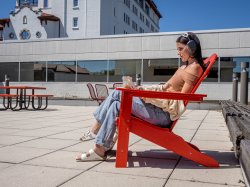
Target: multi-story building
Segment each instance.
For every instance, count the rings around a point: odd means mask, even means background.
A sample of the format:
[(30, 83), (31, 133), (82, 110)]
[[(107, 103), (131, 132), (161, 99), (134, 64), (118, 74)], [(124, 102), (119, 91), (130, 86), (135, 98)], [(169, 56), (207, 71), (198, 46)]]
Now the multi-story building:
[(15, 10), (11, 11), (9, 18), (4, 18), (0, 19), (0, 40), (29, 40), (55, 38), (90, 38), (97, 37), (101, 35), (127, 34), (136, 33), (142, 33), (159, 32), (159, 19), (162, 17), (153, 0), (16, 0), (16, 5)]

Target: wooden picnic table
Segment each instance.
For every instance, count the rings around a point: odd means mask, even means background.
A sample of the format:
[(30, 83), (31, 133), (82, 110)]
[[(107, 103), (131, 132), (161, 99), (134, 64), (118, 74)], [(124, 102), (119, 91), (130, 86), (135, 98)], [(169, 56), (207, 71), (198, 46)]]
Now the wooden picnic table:
[[(42, 94), (35, 94), (35, 90), (43, 90), (47, 89), (45, 87), (29, 86), (0, 86), (0, 89), (4, 89), (6, 90), (6, 94), (0, 94), (0, 98), (1, 96), (3, 99), (3, 103), (4, 109), (9, 109), (15, 110), (28, 109), (31, 102), (33, 110), (43, 110), (47, 108), (48, 104), (48, 97), (52, 97), (54, 95)], [(11, 93), (10, 95), (10, 90), (16, 90), (16, 92), (15, 94)], [(13, 98), (16, 100), (14, 107), (13, 105)], [(43, 99), (45, 99), (45, 104), (43, 107)], [(35, 104), (36, 102), (35, 98), (37, 98), (37, 104)], [(30, 90), (30, 93), (28, 93), (28, 90)]]

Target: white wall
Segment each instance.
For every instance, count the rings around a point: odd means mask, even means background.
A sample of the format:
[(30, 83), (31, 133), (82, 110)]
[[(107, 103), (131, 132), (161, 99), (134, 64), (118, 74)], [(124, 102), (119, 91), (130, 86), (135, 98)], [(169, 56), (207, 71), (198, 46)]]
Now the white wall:
[[(87, 39), (51, 39), (44, 41), (8, 41), (0, 42), (0, 62), (38, 61), (57, 61), (80, 60), (87, 60), (138, 59), (150, 59), (173, 58), (178, 58), (176, 48), (175, 40), (181, 34), (174, 32), (172, 33), (165, 33), (143, 34), (130, 35), (110, 36)], [(214, 53), (221, 57), (234, 57), (249, 56), (250, 52), (250, 29), (236, 29), (232, 30), (197, 31), (196, 32), (201, 41), (202, 45), (203, 56), (206, 57)]]

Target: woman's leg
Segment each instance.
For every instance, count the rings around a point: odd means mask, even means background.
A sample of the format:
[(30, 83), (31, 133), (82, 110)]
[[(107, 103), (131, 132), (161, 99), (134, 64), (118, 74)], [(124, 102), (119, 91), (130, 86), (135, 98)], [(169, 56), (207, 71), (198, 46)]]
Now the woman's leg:
[(170, 126), (172, 122), (170, 118), (170, 116), (168, 112), (164, 112), (161, 108), (155, 106), (149, 103), (146, 103), (141, 99), (137, 97), (135, 97), (133, 98), (132, 109), (132, 114), (141, 119), (152, 124), (163, 127), (167, 127), (166, 128)]
[(113, 91), (109, 94), (109, 95), (104, 101), (98, 108), (94, 113), (94, 116), (97, 121), (99, 125), (102, 125), (104, 120), (105, 120), (107, 113), (108, 110), (115, 100), (116, 101), (120, 101), (120, 91), (115, 90)]
[[(90, 132), (91, 132), (93, 136), (97, 134), (104, 119), (105, 119), (107, 112), (108, 109), (113, 102), (114, 101), (119, 101), (120, 99), (120, 91), (114, 90), (104, 101), (98, 108), (94, 113), (95, 121), (91, 128)], [(88, 130), (87, 134), (89, 132)], [(86, 134), (85, 136), (87, 136)]]

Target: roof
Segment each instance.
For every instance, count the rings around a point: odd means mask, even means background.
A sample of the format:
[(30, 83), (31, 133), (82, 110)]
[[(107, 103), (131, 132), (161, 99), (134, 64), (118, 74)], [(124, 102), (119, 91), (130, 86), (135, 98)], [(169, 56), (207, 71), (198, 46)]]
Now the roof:
[(10, 22), (10, 18), (3, 18), (1, 19), (0, 20), (0, 24), (4, 26), (5, 24)]
[(157, 8), (157, 7), (153, 0), (146, 0), (146, 1), (155, 12), (158, 17), (161, 18), (162, 18), (162, 16)]
[(41, 21), (45, 20), (54, 21), (58, 21), (61, 19), (51, 14), (43, 13), (39, 16), (38, 15), (38, 19), (42, 20)]
[[(52, 69), (56, 72), (72, 73), (76, 73), (76, 66), (74, 65), (58, 64), (48, 64), (47, 67), (48, 69)], [(90, 72), (85, 68), (83, 68), (79, 66), (77, 66), (77, 73), (80, 74), (90, 74)], [(44, 69), (45, 67), (46, 69), (46, 64), (34, 64), (34, 70), (40, 71)]]

